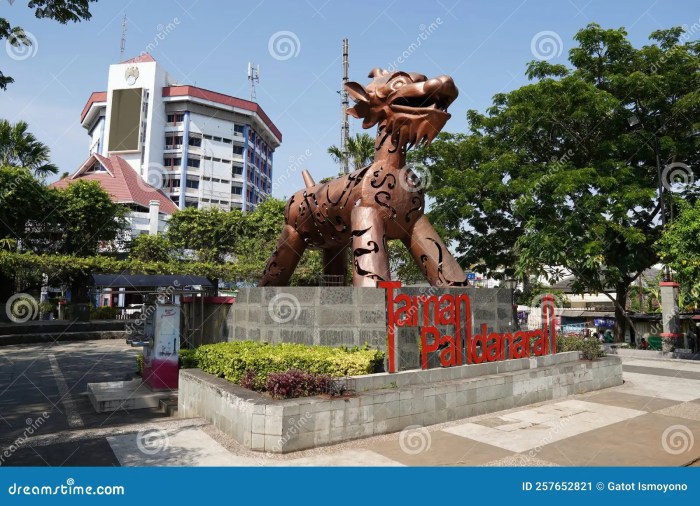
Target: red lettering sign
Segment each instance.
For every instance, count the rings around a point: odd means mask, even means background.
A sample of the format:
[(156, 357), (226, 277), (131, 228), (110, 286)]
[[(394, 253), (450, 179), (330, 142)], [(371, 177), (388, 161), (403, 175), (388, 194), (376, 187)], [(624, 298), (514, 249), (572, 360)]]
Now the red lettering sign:
[[(476, 325), (476, 334), (472, 336), (472, 319), (470, 299), (467, 294), (452, 294), (411, 296), (406, 294), (395, 294), (395, 290), (401, 287), (401, 283), (396, 281), (381, 281), (378, 287), (386, 289), (386, 297), (388, 336), (388, 372), (397, 372), (396, 353), (396, 327), (420, 327), (421, 359), (421, 369), (427, 369), (429, 353), (437, 353), (440, 366), (445, 367), (545, 355), (556, 352), (554, 299), (551, 295), (543, 297), (542, 310), (543, 329), (518, 331), (511, 333), (489, 332), (486, 324)], [(452, 327), (452, 334), (440, 335), (439, 327)], [(422, 322), (419, 316), (421, 309), (423, 314)]]

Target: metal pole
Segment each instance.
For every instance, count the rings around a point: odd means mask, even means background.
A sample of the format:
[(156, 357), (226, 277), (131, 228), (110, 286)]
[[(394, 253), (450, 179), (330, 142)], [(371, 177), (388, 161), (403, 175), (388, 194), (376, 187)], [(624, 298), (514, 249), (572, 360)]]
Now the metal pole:
[[(666, 216), (665, 201), (664, 188), (662, 178), (662, 172), (659, 154), (658, 139), (655, 133), (654, 140), (654, 146), (656, 160), (658, 189), (660, 204), (661, 219), (662, 229), (665, 229), (666, 223)], [(670, 269), (667, 264), (664, 267), (664, 281), (671, 281)]]
[(348, 82), (349, 52), (349, 46), (348, 39), (344, 38), (342, 44), (343, 81), (343, 85), (341, 90), (342, 104), (341, 142), (341, 148), (343, 155), (341, 162), (341, 168), (343, 173), (345, 174), (349, 173), (349, 156), (347, 144), (349, 136), (349, 124), (347, 111), (349, 104), (349, 96), (345, 86)]

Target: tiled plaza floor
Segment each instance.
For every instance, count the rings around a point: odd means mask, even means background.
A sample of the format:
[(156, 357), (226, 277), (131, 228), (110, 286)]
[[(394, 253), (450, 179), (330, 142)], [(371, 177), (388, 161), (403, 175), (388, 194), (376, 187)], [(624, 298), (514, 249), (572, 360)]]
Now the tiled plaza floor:
[[(116, 380), (133, 369), (133, 351), (116, 342), (92, 342), (41, 347), (28, 346), (0, 348), (0, 362), (4, 365), (0, 379), (0, 447), (4, 447), (22, 437), (29, 419), (36, 419), (38, 413), (48, 413), (46, 423), (37, 434), (28, 437), (3, 465), (204, 466), (679, 466), (700, 464), (700, 433), (700, 366), (699, 362), (628, 359), (623, 361), (624, 385), (430, 427), (417, 427), (404, 431), (281, 456), (248, 451), (202, 419), (171, 419), (152, 412), (124, 412), (98, 415), (93, 412), (83, 392), (87, 381)], [(67, 385), (68, 392), (60, 393), (59, 383)], [(150, 430), (150, 436), (143, 439), (144, 429)]]

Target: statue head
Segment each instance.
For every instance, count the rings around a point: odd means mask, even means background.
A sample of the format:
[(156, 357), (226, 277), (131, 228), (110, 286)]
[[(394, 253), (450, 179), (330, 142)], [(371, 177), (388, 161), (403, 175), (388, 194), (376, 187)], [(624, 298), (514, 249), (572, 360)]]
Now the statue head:
[(398, 71), (392, 72), (375, 67), (368, 75), (373, 79), (366, 87), (356, 82), (348, 82), (345, 86), (350, 96), (356, 103), (354, 107), (348, 109), (348, 113), (357, 118), (363, 119), (363, 128), (370, 128), (378, 123), (379, 135), (378, 143), (389, 137), (396, 148), (407, 149), (421, 143), (429, 144), (442, 129), (451, 116), (446, 110), (458, 95), (458, 91), (451, 77), (445, 75), (430, 79), (419, 73)]

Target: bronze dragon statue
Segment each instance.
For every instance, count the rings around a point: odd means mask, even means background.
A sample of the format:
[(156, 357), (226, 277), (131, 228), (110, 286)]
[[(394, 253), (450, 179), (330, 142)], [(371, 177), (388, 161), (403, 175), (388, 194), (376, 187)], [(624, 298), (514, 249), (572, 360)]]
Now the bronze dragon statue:
[(467, 284), (464, 273), (424, 214), (425, 199), (422, 187), (414, 172), (406, 166), (406, 151), (421, 143), (429, 144), (441, 130), (450, 117), (447, 108), (458, 97), (458, 91), (451, 77), (445, 75), (430, 79), (421, 74), (410, 72), (390, 72), (375, 67), (368, 76), (374, 80), (365, 87), (353, 81), (346, 84), (346, 89), (356, 104), (347, 111), (353, 116), (362, 119), (365, 130), (378, 124), (373, 164), (321, 184), (316, 184), (307, 171), (302, 172), (306, 188), (292, 195), (285, 209), (285, 224), (275, 250), (268, 262), (259, 286), (283, 286), (287, 284), (306, 248), (322, 249), (324, 274), (347, 276), (347, 248), (352, 247), (353, 285), (375, 287), (378, 281), (390, 280), (388, 240), (401, 239), (432, 285), (443, 286), (462, 286)]

